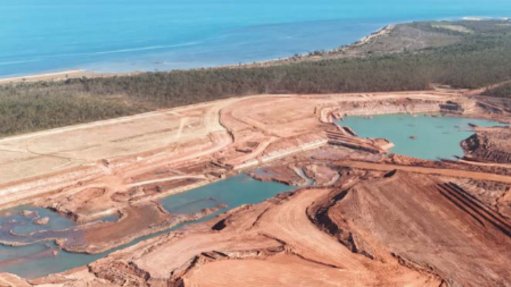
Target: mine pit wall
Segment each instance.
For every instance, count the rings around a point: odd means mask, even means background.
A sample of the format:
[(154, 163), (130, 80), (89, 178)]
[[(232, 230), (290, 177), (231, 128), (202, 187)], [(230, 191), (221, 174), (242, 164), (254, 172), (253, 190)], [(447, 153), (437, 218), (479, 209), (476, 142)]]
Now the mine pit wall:
[(443, 112), (448, 113), (464, 114), (464, 104), (457, 103), (458, 109), (453, 109), (454, 105), (450, 105), (442, 101), (430, 101), (408, 100), (407, 102), (389, 101), (363, 102), (357, 102), (349, 104), (345, 103), (342, 103), (337, 106), (319, 107), (316, 109), (316, 113), (322, 122), (331, 123), (345, 116), (369, 116), (391, 114), (408, 114), (435, 113)]
[(371, 107), (367, 108), (367, 107), (349, 110), (345, 111), (344, 114), (348, 116), (367, 116), (388, 114), (409, 113), (425, 113), (440, 112), (441, 110), (439, 103), (429, 103), (425, 104), (417, 104), (409, 106), (391, 105), (379, 105), (375, 104)]
[(347, 148), (365, 152), (368, 152), (373, 154), (377, 154), (381, 152), (380, 150), (371, 147), (367, 147), (360, 144), (347, 142), (348, 141), (336, 140), (335, 141), (331, 140), (330, 139), (329, 144), (334, 145), (342, 146)]
[[(316, 107), (315, 112), (319, 117), (321, 122), (331, 123), (340, 118), (346, 115), (353, 116), (368, 116), (385, 114), (408, 113), (433, 113), (444, 112), (455, 113), (459, 112), (463, 113), (465, 106), (474, 103), (454, 103), (449, 105), (448, 101), (421, 100), (415, 99), (405, 99), (401, 100), (390, 100), (355, 102), (342, 102), (332, 105)], [(8, 207), (14, 203), (18, 204), (27, 202), (32, 198), (63, 188), (75, 182), (89, 179), (99, 175), (104, 172), (98, 165), (85, 168), (80, 168), (66, 175), (58, 174), (45, 178), (27, 180), (19, 183), (0, 186), (0, 208)], [(273, 151), (259, 158), (250, 160), (241, 164), (230, 167), (237, 171), (255, 167), (259, 165), (297, 153), (317, 148), (328, 143), (328, 139), (320, 139), (304, 143), (294, 147)], [(458, 111), (452, 109), (456, 104), (460, 107)], [(451, 109), (443, 109), (447, 104)], [(207, 183), (202, 182), (197, 185), (199, 186)]]
[[(411, 99), (406, 99), (402, 100), (391, 100), (366, 102), (341, 103), (337, 106), (333, 106), (323, 108), (317, 107), (315, 113), (320, 116), (320, 121), (331, 123), (346, 116), (369, 116), (391, 114), (420, 114), (441, 113), (439, 112), (462, 114), (464, 111), (464, 104), (447, 101), (419, 100)], [(341, 135), (338, 137), (330, 138), (328, 144), (344, 146), (353, 149), (374, 153), (384, 152), (392, 147), (392, 142), (385, 145), (376, 145), (375, 142), (365, 142), (365, 140), (358, 138), (351, 129), (347, 129), (337, 126), (337, 130)]]

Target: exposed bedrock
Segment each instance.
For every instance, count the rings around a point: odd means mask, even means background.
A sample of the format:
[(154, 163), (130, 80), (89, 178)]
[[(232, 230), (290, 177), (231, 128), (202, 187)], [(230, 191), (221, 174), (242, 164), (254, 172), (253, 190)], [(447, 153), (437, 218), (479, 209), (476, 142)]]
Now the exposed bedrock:
[(321, 118), (323, 122), (329, 122), (336, 118), (341, 118), (344, 116), (371, 116), (381, 114), (412, 113), (436, 113), (440, 112), (456, 114), (462, 114), (465, 112), (466, 106), (472, 106), (473, 102), (460, 102), (423, 99), (403, 98), (401, 99), (388, 99), (377, 101), (372, 101), (352, 103), (341, 103), (337, 106), (331, 106), (320, 109), (321, 111)]

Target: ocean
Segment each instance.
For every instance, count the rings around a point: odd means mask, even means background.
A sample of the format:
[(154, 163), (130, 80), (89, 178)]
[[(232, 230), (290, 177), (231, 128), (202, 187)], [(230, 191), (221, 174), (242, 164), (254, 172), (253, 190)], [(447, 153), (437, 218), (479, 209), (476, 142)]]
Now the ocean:
[(0, 6), (0, 77), (5, 77), (77, 69), (101, 72), (154, 71), (203, 67), (243, 63), (286, 57), (314, 50), (330, 49), (353, 42), (387, 24), (430, 19), (458, 19), (464, 17), (511, 17), (511, 0), (415, 0), (361, 0), (355, 1), (345, 0), (113, 0), (2, 0)]

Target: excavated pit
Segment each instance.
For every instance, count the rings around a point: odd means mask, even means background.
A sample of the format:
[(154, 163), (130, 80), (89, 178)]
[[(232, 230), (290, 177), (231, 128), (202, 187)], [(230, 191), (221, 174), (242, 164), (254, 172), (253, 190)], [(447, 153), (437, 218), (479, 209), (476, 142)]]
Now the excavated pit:
[[(95, 134), (95, 129), (108, 130), (109, 137), (89, 139), (99, 143), (94, 150), (80, 149), (79, 143), (72, 142), (73, 152), (63, 143), (62, 150), (47, 150), (53, 154), (84, 158), (88, 164), (64, 165), (41, 158), (32, 176), (21, 180), (3, 173), (0, 205), (27, 203), (50, 208), (73, 219), (81, 233), (56, 242), (64, 249), (77, 252), (100, 252), (188, 220), (202, 219), (197, 224), (142, 240), (82, 267), (32, 280), (29, 284), (65, 284), (71, 286), (283, 286), (307, 285), (312, 286), (437, 286), (441, 285), (488, 286), (509, 284), (509, 230), (511, 170), (499, 152), (506, 150), (504, 132), (477, 129), (478, 144), (467, 141), (467, 160), (470, 152), (476, 156), (470, 160), (430, 161), (397, 155), (387, 156), (391, 145), (386, 139), (362, 139), (350, 129), (337, 127), (333, 122), (344, 115), (372, 115), (377, 110), (382, 113), (444, 113), (509, 122), (509, 113), (504, 110), (496, 112), (457, 91), (328, 95), (267, 95), (230, 99), (175, 109), (119, 122), (114, 121), (52, 133), (2, 140), (1, 146), (22, 147), (35, 136), (41, 144), (35, 148), (46, 149), (45, 141), (61, 137), (77, 138)], [(266, 201), (253, 205), (242, 205), (217, 216), (226, 209), (219, 201), (207, 198), (171, 205), (178, 210), (199, 210), (185, 219), (163, 209), (158, 202), (172, 195), (187, 195), (189, 191), (244, 172), (268, 183), (279, 182), (302, 187), (297, 191), (274, 196), (279, 192), (265, 194)], [(11, 156), (3, 168), (22, 169), (34, 159), (14, 161)], [(22, 284), (29, 281), (2, 273), (0, 280)], [(109, 157), (111, 151), (122, 147), (125, 152)], [(123, 126), (123, 134), (117, 133), (116, 125)], [(16, 264), (0, 258), (0, 264)], [(98, 223), (100, 219), (121, 216)]]

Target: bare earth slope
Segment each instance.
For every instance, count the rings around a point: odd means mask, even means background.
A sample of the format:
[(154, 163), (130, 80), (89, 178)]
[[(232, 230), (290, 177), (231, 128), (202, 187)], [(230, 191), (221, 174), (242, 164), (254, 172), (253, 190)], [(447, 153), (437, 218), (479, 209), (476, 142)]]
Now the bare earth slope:
[(478, 200), (453, 183), (428, 177), (399, 172), (388, 178), (363, 182), (348, 191), (345, 197), (332, 206), (328, 211), (328, 216), (334, 224), (350, 231), (358, 248), (375, 258), (381, 258), (388, 253), (407, 264), (428, 271), (439, 276), (452, 286), (504, 286), (510, 283), (511, 273), (508, 267), (511, 262), (511, 227), (510, 222), (485, 206)]
[(44, 281), (76, 283), (75, 278), (85, 278), (94, 284), (107, 281), (116, 286), (295, 286), (338, 286), (342, 285), (359, 286), (377, 285), (384, 286), (406, 285), (413, 286), (438, 286), (440, 281), (433, 275), (407, 268), (399, 264), (397, 260), (391, 259), (386, 263), (369, 259), (351, 252), (332, 236), (322, 231), (311, 222), (306, 212), (307, 208), (331, 193), (332, 189), (306, 189), (291, 195), (286, 195), (253, 207), (243, 207), (211, 222), (187, 231), (176, 233), (146, 242), (93, 264), (85, 276), (85, 271), (55, 277)]
[[(82, 233), (77, 239), (59, 238), (59, 245), (69, 251), (97, 253), (123, 244), (141, 235), (150, 234), (184, 220), (162, 210), (157, 199), (245, 171), (262, 180), (274, 180), (298, 185), (315, 184), (253, 206), (243, 206), (206, 222), (151, 238), (111, 254), (84, 267), (28, 281), (6, 274), (0, 274), (0, 283), (9, 286), (31, 286), (383, 286), (507, 286), (511, 284), (509, 268), (511, 257), (509, 202), (511, 179), (507, 165), (468, 162), (433, 162), (398, 156), (389, 157), (385, 155), (390, 143), (383, 139), (366, 139), (355, 136), (348, 129), (333, 124), (333, 120), (346, 114), (367, 115), (378, 113), (444, 113), (509, 121), (509, 113), (496, 113), (481, 106), (476, 99), (459, 90), (439, 90), (396, 93), (305, 95), (263, 95), (217, 101), (116, 120), (71, 127), (4, 139), (0, 159), (7, 170), (25, 171), (32, 176), (23, 177), (15, 172), (2, 177), (0, 204), (11, 205), (25, 202), (51, 208), (76, 220)], [(120, 222), (94, 223), (96, 219), (112, 214), (121, 214)], [(52, 161), (66, 157), (69, 165)], [(196, 217), (201, 218), (212, 210), (205, 210)], [(63, 145), (51, 146), (57, 138)]]
[(472, 160), (505, 164), (511, 164), (511, 132), (509, 128), (478, 128), (477, 133), (472, 136), (463, 142), (463, 146), (467, 153), (466, 158)]
[(511, 281), (511, 273), (507, 267), (511, 262), (510, 222), (472, 198), (447, 178), (422, 176), (399, 172), (373, 178), (357, 172), (342, 177), (343, 184), (328, 188), (311, 188), (280, 196), (258, 205), (242, 207), (207, 223), (179, 232), (146, 241), (91, 264), (89, 268), (34, 281), (34, 284), (51, 283), (56, 285), (85, 286), (105, 285), (112, 286), (439, 286), (445, 284), (449, 286), (505, 286)]

